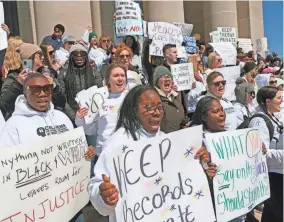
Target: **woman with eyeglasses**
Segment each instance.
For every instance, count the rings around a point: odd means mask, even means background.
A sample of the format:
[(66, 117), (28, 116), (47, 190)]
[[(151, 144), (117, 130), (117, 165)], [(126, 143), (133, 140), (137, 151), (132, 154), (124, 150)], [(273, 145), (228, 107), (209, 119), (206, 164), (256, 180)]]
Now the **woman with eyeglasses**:
[(127, 71), (127, 88), (130, 89), (137, 85), (138, 85), (142, 84), (141, 77), (138, 73), (138, 72), (132, 64), (131, 66), (132, 57), (133, 59), (133, 54), (130, 48), (128, 47), (123, 43), (124, 44), (120, 44), (117, 48), (115, 56), (117, 62), (121, 63)]
[(255, 113), (255, 109), (252, 104), (253, 100), (254, 100), (255, 96), (254, 86), (245, 82), (238, 82), (237, 80), (235, 90), (236, 101), (234, 103), (234, 107), (237, 117), (237, 126), (239, 126), (245, 119), (249, 118)]
[(133, 66), (141, 69), (142, 67), (141, 55), (140, 48), (140, 44), (138, 40), (136, 40), (134, 36), (126, 36), (124, 40), (125, 45), (131, 49), (133, 54), (133, 55), (131, 63)]
[(91, 48), (88, 54), (89, 58), (89, 60), (92, 60), (95, 64), (96, 67), (98, 71), (100, 71), (104, 61), (108, 59), (108, 51), (112, 44), (110, 38), (107, 36), (101, 36), (99, 39), (98, 48)]
[[(88, 186), (88, 191), (90, 200), (97, 211), (104, 216), (109, 216), (109, 222), (116, 222), (115, 211), (115, 207), (119, 199), (118, 190), (109, 177), (109, 169), (107, 163), (107, 161), (114, 148), (116, 148), (118, 144), (126, 144), (132, 141), (136, 141), (163, 135), (163, 134), (160, 130), (160, 125), (164, 115), (162, 102), (158, 93), (152, 86), (146, 85), (139, 85), (131, 89), (131, 90), (126, 96), (120, 109), (117, 124), (115, 128), (115, 131), (108, 140), (98, 161), (94, 169), (95, 175), (91, 180)], [(200, 157), (202, 163), (207, 163), (209, 160), (209, 152), (204, 148), (202, 148), (197, 151), (196, 157)], [(206, 169), (206, 174), (209, 176), (215, 176), (216, 171), (213, 167)], [(133, 107), (130, 110), (129, 107)]]
[[(100, 118), (95, 120), (92, 124), (86, 124), (84, 118), (88, 113), (88, 107), (81, 108), (77, 111), (76, 116), (75, 122), (78, 127), (83, 126), (86, 135), (91, 136), (96, 135), (97, 139), (96, 140), (96, 151), (97, 155), (100, 155), (102, 151), (104, 145), (114, 130), (117, 123), (118, 110), (119, 110), (125, 96), (127, 92), (126, 89), (127, 80), (126, 75), (126, 71), (124, 67), (120, 64), (113, 63), (109, 67), (105, 75), (104, 83), (107, 87), (109, 92), (109, 96), (106, 101), (103, 102), (103, 107), (106, 112), (106, 116)], [(128, 108), (131, 110), (131, 107)]]
[(79, 106), (75, 99), (77, 94), (81, 91), (89, 88), (95, 85), (101, 87), (103, 82), (101, 75), (93, 68), (90, 65), (86, 48), (80, 44), (76, 44), (71, 47), (70, 52), (70, 57), (68, 62), (68, 66), (61, 70), (58, 76), (58, 80), (63, 92), (66, 96), (66, 103), (64, 109), (64, 111), (74, 124), (77, 110), (78, 112)]
[(210, 96), (215, 98), (219, 100), (223, 108), (225, 113), (226, 113), (225, 130), (235, 130), (237, 127), (237, 117), (233, 104), (228, 100), (224, 98), (223, 97), (223, 96), (225, 92), (226, 81), (221, 73), (214, 71), (208, 75), (207, 80), (207, 86), (208, 90), (206, 95), (204, 96)]
[[(43, 62), (44, 58), (41, 50), (39, 46), (32, 44), (26, 43), (22, 43), (17, 49), (17, 51), (20, 55), (22, 63), (19, 69), (12, 72), (8, 74), (5, 80), (1, 90), (0, 105), (2, 112), (6, 119), (10, 117), (15, 109), (15, 101), (19, 95), (23, 94), (23, 83), (29, 72), (38, 72), (42, 73), (43, 69)], [(56, 109), (63, 110), (66, 101), (65, 96), (59, 86), (56, 82), (55, 78), (51, 76), (46, 76), (50, 82), (54, 87), (53, 92), (52, 101)]]
[(262, 222), (283, 222), (283, 158), (284, 154), (283, 149), (283, 124), (274, 114), (280, 111), (280, 106), (283, 101), (281, 93), (278, 88), (270, 86), (265, 86), (257, 91), (257, 101), (260, 106), (256, 108), (257, 113), (264, 115), (268, 120), (268, 121), (261, 117), (253, 118), (250, 122), (249, 127), (257, 127), (259, 131), (262, 140), (267, 150), (266, 156), (269, 175), (270, 187), (270, 198), (265, 201), (262, 216)]
[(182, 104), (180, 98), (179, 94), (172, 89), (173, 82), (173, 78), (172, 74), (169, 69), (164, 66), (158, 66), (155, 70), (153, 76), (153, 83), (158, 93), (159, 93), (164, 110), (164, 116), (162, 120), (160, 125), (161, 129), (164, 133), (168, 133), (179, 130), (185, 127), (188, 121)]

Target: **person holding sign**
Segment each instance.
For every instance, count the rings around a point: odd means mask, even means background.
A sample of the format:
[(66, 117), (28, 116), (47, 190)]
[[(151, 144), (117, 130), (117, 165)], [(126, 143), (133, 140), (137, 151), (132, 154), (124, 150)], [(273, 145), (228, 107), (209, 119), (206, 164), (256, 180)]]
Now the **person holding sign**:
[(226, 81), (221, 73), (214, 71), (208, 75), (207, 80), (208, 93), (204, 96), (210, 96), (219, 100), (226, 114), (225, 128), (227, 131), (230, 130), (235, 130), (237, 127), (237, 119), (236, 112), (235, 112), (233, 104), (229, 101), (223, 98), (223, 96), (225, 92)]
[[(270, 189), (270, 199), (266, 200), (264, 206), (262, 217), (262, 222), (283, 222), (283, 158), (284, 154), (283, 149), (283, 123), (277, 119), (274, 113), (280, 112), (280, 106), (282, 102), (282, 98), (280, 90), (278, 88), (270, 86), (266, 86), (258, 90), (257, 97), (257, 101), (259, 105), (256, 112), (262, 114), (269, 118), (270, 122), (266, 122), (264, 118), (260, 117), (253, 118), (250, 122), (249, 127), (257, 127), (260, 133), (263, 142), (267, 150), (266, 156), (268, 169), (269, 173)], [(269, 125), (272, 125), (272, 129), (270, 129)]]
[[(109, 222), (116, 222), (115, 211), (115, 207), (119, 199), (119, 194), (118, 189), (115, 185), (111, 183), (108, 160), (109, 157), (118, 143), (126, 144), (132, 141), (155, 137), (163, 134), (160, 130), (160, 125), (164, 114), (162, 102), (156, 90), (152, 87), (148, 85), (138, 85), (131, 90), (127, 95), (121, 107), (117, 125), (115, 129), (115, 133), (110, 137), (94, 169), (96, 175), (91, 181), (88, 187), (88, 191), (91, 202), (99, 213), (105, 216), (109, 216)], [(202, 163), (209, 163), (209, 152), (204, 148), (200, 148), (194, 156), (200, 159)], [(207, 169), (206, 172), (210, 177), (216, 175), (213, 169), (213, 173)], [(133, 107), (133, 109), (129, 109), (129, 107)]]
[[(86, 124), (84, 117), (87, 116), (89, 107), (80, 108), (76, 114), (75, 124), (78, 126), (83, 126), (86, 135), (90, 136), (95, 135), (97, 136), (96, 147), (96, 151), (97, 155), (100, 155), (103, 149), (105, 143), (109, 138), (113, 131), (117, 123), (118, 110), (119, 110), (123, 100), (127, 92), (125, 89), (127, 83), (126, 76), (126, 72), (125, 67), (121, 65), (116, 63), (112, 63), (109, 67), (105, 75), (105, 84), (108, 88), (109, 96), (105, 102), (104, 100), (102, 106), (106, 113), (106, 115), (98, 119), (94, 119), (96, 120), (90, 124)], [(96, 107), (96, 101), (93, 101), (92, 105)], [(102, 97), (98, 97), (99, 99)]]
[(166, 67), (162, 66), (158, 66), (155, 70), (153, 76), (153, 83), (159, 94), (163, 105), (164, 111), (164, 117), (161, 123), (161, 129), (164, 133), (168, 133), (182, 129), (186, 125), (187, 121), (184, 110), (179, 98), (179, 94), (172, 89), (173, 83), (173, 78), (172, 74)]

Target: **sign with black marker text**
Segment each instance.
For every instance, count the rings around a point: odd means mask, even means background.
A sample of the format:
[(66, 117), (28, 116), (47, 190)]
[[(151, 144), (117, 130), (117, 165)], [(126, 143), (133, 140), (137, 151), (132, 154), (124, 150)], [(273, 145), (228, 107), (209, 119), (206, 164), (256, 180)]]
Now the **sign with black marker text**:
[(175, 85), (177, 86), (179, 92), (180, 91), (187, 90), (192, 88), (192, 83), (195, 82), (193, 67), (193, 64), (191, 63), (183, 63), (181, 64), (171, 65), (171, 72), (173, 76), (173, 80)]

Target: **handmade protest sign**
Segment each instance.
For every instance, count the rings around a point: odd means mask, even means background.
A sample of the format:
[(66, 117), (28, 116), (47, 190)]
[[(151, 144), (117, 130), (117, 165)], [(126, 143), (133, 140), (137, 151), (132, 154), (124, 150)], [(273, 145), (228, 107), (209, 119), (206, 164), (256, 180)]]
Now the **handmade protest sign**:
[[(7, 48), (8, 47), (7, 34), (0, 26), (0, 51)], [(0, 2), (0, 24), (5, 24), (4, 17), (4, 13), (3, 2)]]
[(171, 65), (171, 72), (173, 76), (173, 80), (175, 85), (177, 86), (178, 91), (180, 91), (187, 90), (192, 88), (192, 83), (195, 82), (193, 67), (193, 64), (191, 63), (183, 63), (181, 64)]
[(207, 178), (198, 159), (193, 158), (197, 148), (201, 147), (202, 139), (202, 130), (201, 126), (197, 126), (162, 136), (142, 140), (126, 144), (118, 143), (108, 162), (110, 169), (110, 178), (113, 184), (115, 184), (119, 190), (119, 201), (115, 209), (117, 222), (132, 222), (136, 221), (147, 222), (155, 222), (159, 221), (178, 222), (190, 221), (203, 222), (213, 222), (215, 219)]
[(182, 32), (182, 36), (185, 37), (187, 36), (190, 37), (193, 29), (193, 24), (181, 23), (174, 22), (173, 24), (174, 24), (179, 27), (180, 27)]
[(245, 38), (238, 38), (238, 47), (243, 49), (244, 53), (249, 53), (247, 52), (252, 51), (252, 43), (251, 39)]
[(79, 105), (82, 109), (84, 106), (89, 108), (87, 116), (84, 117), (86, 124), (90, 124), (91, 123), (98, 118), (100, 118), (106, 115), (106, 113), (104, 109), (104, 104), (106, 100), (109, 95), (109, 92), (106, 86), (104, 87), (97, 88), (97, 86), (93, 86), (85, 90), (80, 91), (76, 96), (76, 100)]
[(267, 38), (265, 37), (263, 38), (261, 38), (256, 40), (257, 52), (264, 52), (268, 51), (268, 49)]
[(219, 27), (218, 26), (217, 31), (219, 34), (220, 38), (220, 42), (227, 42), (231, 43), (235, 45), (237, 44), (237, 39), (236, 28), (228, 27)]
[(209, 34), (210, 36), (211, 42), (215, 43), (219, 43), (220, 41), (220, 35), (218, 31), (214, 31)]
[(219, 133), (214, 133), (206, 134), (207, 147), (211, 153), (212, 162), (217, 165), (217, 173), (213, 180), (216, 214), (218, 222), (226, 222), (249, 212), (257, 205), (270, 197), (270, 190), (267, 165), (265, 155), (262, 154), (262, 144), (260, 135), (257, 129), (242, 129), (244, 130), (231, 131)]
[(40, 221), (67, 222), (85, 206), (89, 200), (86, 189), (89, 181), (90, 169), (90, 162), (85, 160), (84, 155), (88, 147), (83, 129), (78, 127), (77, 129), (62, 134), (44, 138), (30, 144), (0, 149), (0, 176), (1, 180), (0, 185), (0, 193), (1, 197), (0, 204), (1, 209), (0, 214), (0, 221), (13, 221), (17, 222), (26, 221), (32, 221), (36, 222)]
[(236, 79), (240, 77), (240, 66), (232, 66), (230, 67), (226, 67), (215, 69), (215, 71), (220, 72), (222, 75), (223, 73), (224, 78), (226, 81), (225, 92), (223, 97), (228, 100), (231, 101), (235, 100), (236, 99), (234, 89), (235, 91), (236, 83)]
[(115, 12), (116, 20), (115, 24), (116, 28), (116, 33), (117, 37), (127, 36), (129, 35), (134, 36), (139, 35), (143, 35), (143, 23), (141, 15), (141, 10), (139, 4), (134, 2), (130, 0), (116, 0), (116, 14)]
[(233, 43), (227, 43), (221, 42), (219, 43), (209, 43), (220, 56), (221, 56), (222, 60), (222, 65), (236, 65), (236, 59), (237, 53), (236, 48), (231, 44)]

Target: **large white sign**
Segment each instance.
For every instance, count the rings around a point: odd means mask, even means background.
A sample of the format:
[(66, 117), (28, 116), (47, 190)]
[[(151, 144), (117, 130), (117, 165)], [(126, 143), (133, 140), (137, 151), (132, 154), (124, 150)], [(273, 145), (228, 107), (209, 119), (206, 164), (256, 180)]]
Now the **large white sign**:
[(236, 65), (236, 61), (237, 53), (236, 48), (230, 43), (218, 42), (220, 43), (209, 43), (220, 56), (221, 56), (222, 60), (222, 65)]
[(210, 36), (211, 42), (215, 43), (219, 43), (220, 41), (220, 36), (218, 31), (214, 31), (209, 34)]
[(187, 90), (192, 88), (192, 83), (195, 82), (193, 67), (193, 64), (191, 63), (183, 63), (181, 64), (171, 65), (171, 72), (173, 76), (173, 80), (175, 85), (177, 86), (178, 91), (180, 91)]
[[(7, 34), (0, 26), (0, 51), (7, 48), (8, 46), (7, 38)], [(3, 2), (0, 2), (0, 25), (3, 24), (5, 24), (4, 15), (4, 13)]]
[(268, 48), (267, 39), (265, 36), (264, 38), (258, 39), (256, 41), (257, 52), (264, 52), (268, 51)]
[(201, 222), (214, 222), (215, 218), (207, 179), (199, 160), (193, 157), (197, 149), (201, 147), (202, 139), (202, 130), (201, 126), (197, 126), (162, 136), (142, 140), (126, 144), (120, 141), (109, 159), (108, 166), (110, 166), (110, 177), (112, 182), (116, 185), (119, 190), (120, 199), (115, 209), (117, 222), (130, 222), (134, 221), (149, 222), (167, 221), (170, 222), (192, 221)]
[(252, 43), (251, 39), (245, 38), (238, 38), (238, 47), (243, 49), (244, 53), (249, 53), (247, 52), (252, 51)]
[(193, 29), (193, 24), (182, 23), (178, 23), (174, 22), (175, 25), (181, 28), (182, 34), (183, 37), (187, 37), (186, 36), (190, 37)]
[(236, 83), (236, 79), (240, 77), (240, 66), (233, 66), (229, 67), (225, 67), (216, 69), (214, 70), (217, 71), (223, 74), (225, 81), (226, 79), (226, 84), (224, 98), (225, 98), (230, 101), (232, 101), (236, 99), (234, 89), (235, 91)]
[(220, 42), (224, 42), (228, 43), (227, 42), (231, 43), (235, 45), (237, 44), (237, 37), (236, 28), (228, 27), (218, 27), (217, 30), (219, 34), (220, 38)]
[(0, 176), (1, 180), (0, 187), (0, 193), (1, 197), (0, 204), (0, 221), (7, 222), (11, 221), (15, 222), (32, 221), (37, 222), (42, 221), (51, 222), (67, 222), (87, 204), (89, 200), (86, 189), (89, 181), (90, 169), (90, 163), (84, 159), (84, 154), (87, 148), (86, 138), (82, 127), (63, 134), (45, 138), (36, 142), (30, 144), (0, 149)]
[(258, 129), (244, 129), (242, 130), (232, 131), (217, 133), (206, 134), (206, 139), (208, 147), (211, 153), (212, 162), (217, 165), (217, 172), (213, 182), (214, 184), (214, 191), (217, 222), (226, 222), (245, 214), (251, 211), (256, 206), (270, 197), (270, 190), (267, 164), (265, 155), (262, 154), (262, 144)]
[(116, 14), (115, 12), (116, 18), (116, 33), (117, 37), (120, 37), (129, 35), (133, 36), (138, 35), (143, 35), (143, 22), (141, 16), (141, 10), (139, 4), (134, 2), (130, 0), (116, 0)]

